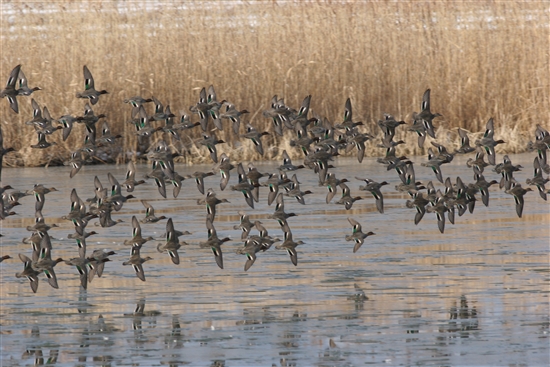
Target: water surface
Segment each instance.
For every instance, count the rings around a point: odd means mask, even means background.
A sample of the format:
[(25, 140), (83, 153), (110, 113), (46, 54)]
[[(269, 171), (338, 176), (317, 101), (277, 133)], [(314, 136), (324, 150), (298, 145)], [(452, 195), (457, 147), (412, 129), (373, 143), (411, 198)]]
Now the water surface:
[[(272, 248), (261, 254), (248, 272), (242, 271), (246, 258), (234, 252), (242, 244), (239, 231), (234, 229), (240, 209), (262, 221), (272, 235), (283, 238), (278, 222), (266, 218), (275, 208), (266, 204), (265, 187), (254, 210), (248, 207), (240, 193), (219, 189), (219, 176), (207, 177), (205, 186), (214, 188), (220, 198), (227, 198), (231, 203), (219, 205), (215, 225), (219, 235), (233, 238), (223, 246), (225, 270), (218, 269), (211, 252), (197, 245), (206, 239), (205, 209), (195, 202), (201, 196), (192, 180), (185, 181), (179, 197), (163, 199), (152, 182), (137, 187), (132, 198), (113, 218), (125, 221), (111, 228), (87, 227), (100, 233), (88, 239), (88, 253), (103, 248), (116, 251), (102, 278), (95, 278), (86, 291), (81, 288), (75, 268), (60, 263), (56, 268), (60, 289), (52, 289), (42, 276), (37, 294), (33, 294), (26, 280), (13, 277), (23, 267), (16, 254), (30, 254), (30, 246), (20, 241), (31, 234), (24, 228), (34, 222), (34, 199), (26, 196), (15, 210), (18, 214), (2, 221), (1, 255), (8, 254), (16, 258), (0, 264), (1, 290), (1, 366), (14, 366), (53, 363), (60, 366), (189, 365), (243, 366), (248, 365), (302, 366), (402, 365), (549, 365), (549, 300), (549, 206), (534, 192), (526, 194), (523, 219), (516, 216), (513, 198), (493, 185), (489, 208), (478, 202), (474, 213), (457, 217), (455, 226), (447, 222), (444, 235), (439, 232), (434, 214), (428, 213), (416, 227), (413, 221), (415, 210), (404, 207), (407, 195), (396, 192), (397, 175), (369, 158), (359, 166), (354, 158), (334, 161), (336, 177), (347, 177), (353, 194), (363, 196), (348, 212), (340, 205), (325, 203), (326, 189), (317, 185), (317, 177), (310, 171), (297, 171), (303, 190), (312, 190), (304, 206), (289, 198), (285, 200), (286, 210), (299, 215), (288, 220), (295, 239), (306, 243), (298, 248), (299, 264), (295, 268), (284, 251)], [(96, 174), (107, 187), (107, 171), (123, 182), (125, 166), (87, 166), (70, 181), (68, 167), (4, 169), (3, 183), (19, 189), (31, 189), (34, 182), (56, 187), (59, 191), (47, 195), (43, 212), (47, 223), (61, 226), (51, 230), (54, 257), (72, 258), (79, 255), (75, 244), (66, 236), (73, 231), (72, 224), (59, 218), (69, 213), (69, 193), (74, 186), (82, 199), (93, 197), (93, 178)], [(142, 255), (154, 258), (145, 264), (146, 283), (137, 279), (131, 267), (122, 267), (130, 252), (121, 242), (131, 237), (131, 216), (143, 217), (145, 211), (138, 199), (148, 199), (158, 214), (173, 218), (176, 229), (193, 232), (181, 239), (191, 244), (180, 249), (181, 265), (173, 265), (167, 255), (156, 252), (167, 221), (142, 225), (142, 234), (160, 239), (143, 246)], [(371, 194), (359, 191), (354, 175), (391, 182), (381, 190), (385, 196), (385, 214), (378, 213)], [(343, 239), (352, 229), (346, 218), (352, 217), (361, 223), (364, 231), (375, 232), (354, 255), (353, 244)], [(443, 173), (472, 183), (472, 174), (459, 156), (449, 165), (442, 167)], [(527, 167), (514, 176), (522, 183), (531, 175), (532, 155), (511, 156), (513, 162)], [(418, 181), (436, 180), (428, 169), (417, 164), (425, 159), (419, 156), (415, 167)], [(212, 166), (176, 166), (181, 175)], [(279, 163), (257, 164), (261, 172), (275, 172)], [(501, 178), (487, 167), (485, 175), (488, 180)], [(149, 169), (138, 164), (138, 177)], [(232, 171), (231, 185), (236, 183), (236, 171)], [(137, 305), (144, 311), (134, 313)]]

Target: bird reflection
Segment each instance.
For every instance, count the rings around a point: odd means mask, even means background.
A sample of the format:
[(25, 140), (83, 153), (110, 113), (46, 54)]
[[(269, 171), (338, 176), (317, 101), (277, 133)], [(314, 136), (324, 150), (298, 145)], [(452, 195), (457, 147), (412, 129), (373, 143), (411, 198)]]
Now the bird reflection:
[(182, 333), (180, 321), (176, 315), (172, 315), (172, 320), (170, 333), (165, 336), (164, 340), (165, 346), (168, 350), (167, 353), (162, 355), (163, 359), (160, 363), (163, 365), (168, 365), (171, 367), (176, 367), (182, 364), (188, 364), (180, 360), (181, 356), (180, 352), (175, 351), (184, 347), (183, 335)]
[(331, 337), (328, 342), (328, 346), (325, 347), (321, 356), (320, 354), (321, 361), (317, 364), (326, 365), (333, 365), (339, 361), (343, 361), (341, 352), (338, 346), (334, 340)]
[(359, 311), (363, 310), (364, 306), (364, 302), (369, 299), (368, 298), (365, 294), (363, 290), (361, 289), (357, 283), (354, 283), (354, 289), (355, 291), (353, 295), (349, 296), (348, 297), (347, 299), (355, 302), (355, 311)]
[(236, 325), (250, 325), (249, 329), (263, 328), (265, 326), (259, 326), (266, 323), (273, 318), (270, 311), (268, 307), (263, 307), (259, 309), (258, 308), (246, 309), (243, 310), (243, 320), (236, 321)]
[(92, 306), (87, 300), (87, 296), (88, 296), (86, 289), (85, 289), (81, 287), (79, 289), (79, 293), (78, 300), (76, 303), (78, 313), (87, 313), (88, 311)]
[[(101, 350), (105, 351), (106, 349), (115, 345), (114, 331), (115, 332), (120, 330), (105, 321), (104, 317), (100, 314), (98, 317), (97, 322), (91, 320), (86, 328), (82, 331), (80, 343), (80, 348), (101, 347)], [(101, 355), (95, 355), (97, 350), (94, 350), (93, 361), (105, 362), (113, 360), (112, 356), (103, 354)], [(78, 359), (79, 362), (83, 362), (83, 364), (77, 364), (77, 366), (86, 366), (87, 356), (90, 350), (83, 350), (81, 355)], [(102, 366), (105, 366), (109, 364), (103, 363)]]
[(106, 355), (108, 356), (102, 355), (104, 356), (93, 356), (92, 361), (95, 362), (100, 362), (100, 366), (105, 367), (110, 367), (112, 362), (114, 361), (114, 358), (112, 356)]
[(142, 328), (142, 324), (143, 318), (147, 317), (147, 320), (153, 329), (156, 325), (156, 317), (162, 313), (158, 311), (145, 311), (145, 299), (143, 298), (138, 300), (136, 307), (133, 313), (128, 314), (124, 314), (124, 316), (132, 317), (132, 329), (134, 330), (135, 342), (147, 342), (148, 340), (144, 336)]
[(299, 313), (299, 311), (295, 311), (291, 319), (291, 321), (295, 322), (300, 321), (307, 321), (307, 314), (305, 313)]
[(149, 316), (157, 316), (161, 314), (161, 312), (157, 311), (145, 311), (145, 299), (144, 298), (140, 299), (139, 299), (136, 305), (136, 307), (133, 313), (131, 314), (125, 314), (125, 316), (132, 316), (136, 317)]
[(280, 366), (283, 367), (295, 367), (296, 365), (296, 361), (294, 360), (290, 360), (286, 358), (281, 358), (280, 361)]
[[(465, 332), (474, 330), (478, 330), (479, 324), (477, 316), (478, 312), (475, 306), (469, 307), (466, 296), (462, 295), (460, 299), (460, 306), (457, 307), (456, 303), (450, 308), (448, 325), (440, 327), (439, 331), (442, 333), (445, 332)], [(461, 333), (460, 337), (468, 338), (469, 337), (468, 333)]]
[(50, 349), (49, 353), (49, 357), (45, 360), (42, 350), (38, 348), (38, 349), (34, 348), (30, 348), (25, 351), (22, 356), (22, 359), (26, 359), (34, 357), (34, 365), (39, 366), (47, 364), (48, 365), (57, 363), (59, 351), (58, 349)]
[[(49, 356), (45, 361), (44, 354), (41, 348), (33, 345), (27, 347), (27, 348), (22, 354), (21, 360), (32, 358), (34, 357), (34, 365), (38, 366), (46, 364), (55, 364), (57, 361), (59, 353), (59, 349), (49, 349)], [(40, 338), (40, 332), (38, 326), (34, 326), (31, 330), (31, 338)]]
[(180, 322), (177, 316), (173, 314), (171, 328), (171, 332), (165, 338), (165, 345), (170, 348), (176, 349), (183, 348), (183, 336)]

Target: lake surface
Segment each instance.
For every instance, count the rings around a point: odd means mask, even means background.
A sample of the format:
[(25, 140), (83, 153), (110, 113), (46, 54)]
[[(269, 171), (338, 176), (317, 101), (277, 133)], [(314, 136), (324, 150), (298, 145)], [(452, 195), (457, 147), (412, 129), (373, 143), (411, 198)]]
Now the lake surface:
[[(298, 267), (293, 266), (286, 252), (273, 247), (259, 256), (248, 272), (242, 271), (246, 258), (234, 252), (241, 245), (237, 211), (244, 210), (254, 219), (261, 220), (272, 236), (283, 237), (278, 222), (266, 218), (275, 208), (267, 205), (267, 188), (260, 188), (260, 201), (253, 210), (247, 206), (240, 192), (219, 189), (219, 176), (208, 177), (205, 184), (231, 203), (219, 205), (214, 225), (220, 237), (230, 236), (233, 240), (224, 244), (224, 270), (218, 268), (210, 251), (197, 245), (206, 240), (205, 209), (195, 201), (202, 197), (193, 180), (186, 180), (179, 197), (163, 199), (152, 182), (136, 187), (135, 194), (113, 218), (125, 221), (111, 228), (96, 227), (93, 220), (87, 228), (99, 232), (87, 240), (89, 254), (96, 249), (116, 250), (100, 279), (96, 277), (83, 291), (75, 268), (61, 263), (56, 268), (60, 289), (52, 289), (42, 274), (37, 294), (32, 293), (27, 280), (14, 277), (23, 267), (17, 253), (30, 255), (31, 247), (20, 241), (31, 234), (24, 228), (34, 222), (34, 197), (22, 198), (15, 214), (2, 221), (1, 254), (15, 257), (0, 264), (1, 294), (0, 366), (14, 366), (53, 363), (59, 366), (148, 366), (159, 365), (268, 366), (447, 365), (549, 365), (549, 256), (550, 221), (549, 206), (535, 191), (526, 194), (523, 218), (517, 218), (513, 197), (492, 186), (489, 208), (478, 201), (474, 213), (456, 217), (456, 225), (447, 222), (444, 235), (439, 232), (435, 215), (429, 212), (416, 227), (413, 220), (416, 211), (405, 206), (407, 195), (394, 191), (399, 177), (369, 157), (359, 165), (355, 159), (343, 158), (334, 161), (336, 176), (349, 178), (352, 194), (364, 197), (348, 211), (336, 203), (339, 193), (328, 206), (325, 202), (326, 188), (318, 186), (316, 174), (308, 170), (296, 171), (303, 190), (315, 192), (306, 197), (306, 206), (285, 197), (285, 210), (299, 215), (288, 219), (295, 240), (306, 242), (298, 248)], [(93, 178), (96, 174), (107, 187), (107, 171), (123, 182), (126, 166), (86, 166), (71, 180), (68, 167), (3, 169), (3, 183), (25, 191), (37, 183), (55, 187), (60, 191), (47, 194), (43, 212), (47, 223), (61, 226), (48, 231), (53, 238), (53, 257), (71, 258), (78, 256), (77, 246), (66, 236), (74, 231), (72, 224), (59, 218), (69, 213), (71, 188), (75, 187), (82, 200), (93, 196)], [(191, 244), (180, 249), (181, 264), (175, 265), (155, 248), (165, 230), (166, 221), (142, 225), (143, 235), (159, 238), (144, 245), (141, 253), (154, 259), (144, 264), (146, 282), (139, 281), (132, 268), (121, 264), (129, 258), (129, 249), (121, 243), (131, 237), (131, 216), (144, 217), (145, 210), (138, 199), (147, 199), (155, 208), (156, 214), (173, 218), (176, 229), (193, 233), (180, 238)], [(371, 194), (357, 189), (361, 183), (354, 175), (391, 183), (383, 187), (385, 214), (378, 213)], [(363, 230), (375, 232), (354, 255), (352, 242), (343, 240), (351, 231), (348, 216), (362, 224)], [(458, 157), (449, 165), (442, 166), (443, 175), (472, 182), (472, 171), (464, 165), (466, 158)], [(513, 163), (525, 167), (514, 175), (522, 184), (532, 173), (533, 154), (511, 155)], [(429, 169), (418, 164), (427, 158), (415, 157), (416, 179), (425, 182), (432, 179), (438, 188), (442, 188)], [(176, 166), (181, 175), (209, 169), (213, 166)], [(280, 162), (256, 164), (260, 172), (275, 172)], [(484, 173), (487, 180), (501, 178), (487, 166)], [(139, 178), (150, 169), (145, 165), (137, 165)], [(233, 170), (230, 185), (236, 183), (237, 173)], [(144, 312), (133, 313), (138, 304)]]

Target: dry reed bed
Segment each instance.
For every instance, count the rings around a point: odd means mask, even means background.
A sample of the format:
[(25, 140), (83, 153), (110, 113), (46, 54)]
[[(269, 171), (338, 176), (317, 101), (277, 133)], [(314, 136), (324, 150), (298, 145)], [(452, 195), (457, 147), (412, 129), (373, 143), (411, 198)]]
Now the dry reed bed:
[[(436, 120), (439, 142), (457, 145), (456, 128), (461, 127), (472, 132), (481, 132), (489, 116), (496, 119), (496, 137), (508, 141), (499, 149), (511, 152), (521, 151), (532, 135), (536, 122), (548, 127), (550, 107), (548, 27), (550, 22), (548, 7), (542, 2), (481, 1), (477, 2), (384, 2), (314, 1), (303, 3), (269, 1), (153, 3), (94, 1), (84, 2), (60, 1), (52, 4), (27, 2), (2, 3), (1, 45), (2, 53), (1, 75), (5, 80), (11, 68), (20, 63), (31, 84), (44, 88), (33, 96), (39, 104), (47, 106), (55, 119), (64, 114), (82, 115), (85, 101), (75, 99), (75, 93), (83, 88), (82, 66), (86, 64), (94, 75), (97, 88), (109, 91), (94, 108), (96, 113), (106, 113), (113, 132), (124, 134), (123, 151), (132, 151), (137, 146), (133, 127), (126, 123), (130, 118), (130, 107), (121, 102), (132, 95), (155, 96), (172, 107), (172, 112), (189, 112), (189, 107), (197, 101), (200, 88), (214, 84), (219, 99), (225, 99), (252, 113), (244, 118), (259, 129), (272, 131), (271, 122), (261, 115), (274, 93), (284, 97), (288, 105), (298, 107), (305, 95), (312, 94), (311, 111), (336, 123), (341, 121), (345, 99), (351, 96), (355, 119), (367, 122), (364, 131), (379, 134), (375, 123), (385, 112), (410, 122), (412, 111), (417, 111), (425, 88), (432, 88), (432, 110), (445, 116)], [(32, 128), (24, 124), (32, 115), (29, 98), (20, 98), (20, 115), (13, 114), (5, 100), (0, 103), (0, 113), (5, 145), (19, 149), (17, 164), (33, 165), (67, 159), (69, 152), (82, 145), (83, 127), (77, 126), (65, 144), (57, 135), (58, 147), (39, 151), (28, 147), (37, 141)], [(227, 128), (219, 137), (231, 142), (220, 148), (238, 159), (260, 159), (248, 142), (238, 143)], [(274, 158), (286, 147), (291, 134), (284, 137), (268, 136), (266, 158)], [(402, 128), (399, 137), (408, 143), (398, 154), (424, 154), (416, 146), (416, 136)], [(190, 146), (189, 161), (201, 160), (201, 150)], [(377, 155), (382, 152), (372, 143), (367, 154)], [(198, 129), (191, 138), (200, 136)]]

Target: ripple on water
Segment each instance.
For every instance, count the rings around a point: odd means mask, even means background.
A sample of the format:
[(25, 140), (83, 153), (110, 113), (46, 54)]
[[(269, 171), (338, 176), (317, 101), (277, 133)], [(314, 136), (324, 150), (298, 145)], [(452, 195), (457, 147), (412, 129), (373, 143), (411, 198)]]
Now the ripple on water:
[[(19, 259), (0, 263), (1, 346), (2, 364), (10, 367), (32, 362), (36, 356), (57, 358), (57, 365), (125, 364), (224, 365), (394, 365), (495, 365), (508, 364), (549, 365), (548, 338), (550, 334), (547, 259), (550, 216), (547, 204), (534, 195), (527, 195), (524, 218), (515, 217), (513, 198), (494, 189), (489, 208), (476, 204), (475, 213), (457, 217), (455, 226), (447, 223), (444, 234), (439, 233), (434, 215), (427, 215), (416, 227), (413, 222), (414, 210), (404, 207), (405, 196), (385, 186), (385, 215), (377, 213), (371, 196), (358, 202), (349, 212), (334, 204), (325, 205), (326, 188), (318, 187), (314, 174), (299, 171), (300, 182), (313, 191), (304, 207), (289, 199), (284, 205), (299, 216), (288, 219), (295, 238), (306, 242), (298, 247), (299, 264), (294, 268), (286, 252), (273, 249), (259, 255), (252, 269), (242, 272), (246, 257), (233, 253), (240, 245), (240, 232), (232, 229), (239, 219), (235, 212), (241, 209), (264, 223), (270, 234), (283, 238), (279, 225), (266, 217), (275, 209), (260, 201), (254, 210), (247, 208), (239, 193), (218, 191), (218, 196), (230, 199), (231, 205), (219, 205), (216, 222), (217, 234), (234, 238), (223, 246), (225, 270), (218, 269), (210, 252), (197, 246), (206, 239), (203, 207), (195, 204), (200, 196), (193, 185), (183, 189), (178, 199), (159, 199), (154, 184), (136, 187), (136, 196), (145, 197), (155, 206), (156, 214), (172, 217), (176, 228), (194, 233), (182, 238), (191, 245), (181, 248), (181, 265), (173, 265), (166, 254), (157, 253), (156, 246), (165, 230), (165, 222), (141, 226), (143, 233), (159, 239), (145, 245), (142, 251), (154, 259), (144, 265), (147, 281), (139, 281), (130, 267), (121, 267), (130, 250), (120, 244), (131, 235), (131, 215), (144, 216), (144, 208), (138, 200), (131, 200), (115, 215), (125, 221), (107, 230), (93, 227), (99, 233), (88, 240), (88, 249), (107, 248), (117, 252), (101, 279), (96, 277), (85, 292), (81, 289), (75, 267), (56, 266), (60, 289), (53, 289), (42, 278), (37, 294), (32, 294), (27, 280), (12, 277), (23, 268)], [(54, 253), (68, 259), (77, 255), (73, 243), (65, 238), (72, 231), (71, 224), (58, 218), (68, 212), (68, 194), (76, 181), (66, 180), (66, 167), (42, 169), (4, 170), (5, 182), (29, 189), (38, 177), (43, 177), (44, 184), (61, 190), (48, 195), (44, 213), (47, 223), (58, 223), (61, 228), (52, 230)], [(30, 234), (21, 228), (34, 222), (33, 201), (23, 197), (19, 218), (8, 217), (3, 223), (2, 254), (29, 253), (30, 245), (20, 244), (20, 239)], [(106, 180), (108, 170), (122, 178), (126, 167), (93, 167), (82, 172), (77, 190), (82, 197), (92, 196), (94, 175)], [(375, 232), (355, 254), (344, 236), (352, 232), (347, 217), (358, 219), (364, 229)], [(395, 174), (365, 158), (364, 165), (372, 177), (392, 182)], [(354, 176), (354, 163), (339, 159), (336, 171), (338, 177)], [(511, 158), (526, 167), (533, 162), (528, 154)], [(455, 174), (470, 178), (470, 171), (458, 161)], [(212, 167), (177, 167), (181, 175)], [(434, 179), (426, 171), (418, 170), (418, 180)], [(207, 187), (218, 187), (218, 177), (207, 178)], [(261, 164), (261, 171), (273, 171), (275, 164)], [(138, 165), (138, 171), (143, 172), (148, 168)]]

